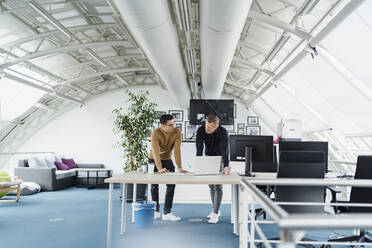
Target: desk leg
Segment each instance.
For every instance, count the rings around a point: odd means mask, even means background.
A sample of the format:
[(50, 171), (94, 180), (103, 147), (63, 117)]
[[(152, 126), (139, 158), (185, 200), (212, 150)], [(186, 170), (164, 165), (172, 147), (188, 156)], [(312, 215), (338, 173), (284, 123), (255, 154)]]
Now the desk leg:
[(231, 224), (234, 224), (234, 217), (235, 219), (234, 214), (234, 194), (235, 196), (234, 191), (234, 185), (231, 185), (231, 205), (230, 209), (231, 211), (230, 218)]
[(237, 236), (239, 236), (239, 184), (235, 184), (234, 186), (233, 184), (234, 190), (234, 224), (234, 234)]
[[(256, 223), (255, 216), (255, 208), (256, 210), (255, 203), (255, 199), (254, 201), (253, 196), (250, 197), (251, 205), (250, 218), (251, 222), (250, 231), (250, 247), (254, 247), (255, 243), (254, 241), (255, 239), (255, 221)], [(245, 210), (243, 211), (248, 211), (248, 199), (246, 199), (247, 205)], [(248, 225), (246, 227), (248, 230)]]
[(147, 191), (147, 200), (150, 201), (150, 197), (151, 195), (151, 199), (152, 201), (151, 190), (151, 184), (148, 184)]
[(127, 198), (126, 189), (127, 184), (123, 183), (122, 186), (122, 199), (121, 216), (121, 228), (120, 235), (124, 235), (124, 234), (126, 231), (126, 204)]
[(111, 183), (109, 185), (109, 194), (108, 211), (108, 219), (107, 236), (107, 248), (111, 248), (112, 230), (112, 213), (113, 201), (114, 185), (115, 184)]
[(133, 184), (133, 195), (132, 199), (133, 197), (132, 208), (132, 225), (135, 221), (134, 214), (134, 203), (136, 202), (136, 198), (137, 184)]
[[(241, 219), (240, 230), (240, 235), (239, 240), (240, 248), (247, 248), (248, 246), (248, 192), (241, 187), (240, 188), (240, 209), (239, 207)], [(250, 247), (255, 247), (251, 245), (254, 243), (250, 242)], [(251, 221), (251, 230), (253, 226)], [(253, 213), (253, 218), (254, 216), (254, 211), (250, 213)], [(252, 214), (251, 214), (251, 218), (252, 218)]]

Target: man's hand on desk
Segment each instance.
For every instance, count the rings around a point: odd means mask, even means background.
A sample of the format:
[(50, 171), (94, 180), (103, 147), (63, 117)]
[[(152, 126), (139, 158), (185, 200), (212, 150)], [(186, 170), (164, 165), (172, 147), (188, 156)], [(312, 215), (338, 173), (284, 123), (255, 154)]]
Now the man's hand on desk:
[(223, 175), (229, 175), (231, 171), (231, 167), (224, 167), (223, 171), (222, 172)]
[(187, 173), (190, 172), (181, 168), (178, 168), (178, 172), (181, 173)]
[(161, 174), (168, 172), (168, 169), (164, 168), (160, 170), (159, 169), (158, 173)]

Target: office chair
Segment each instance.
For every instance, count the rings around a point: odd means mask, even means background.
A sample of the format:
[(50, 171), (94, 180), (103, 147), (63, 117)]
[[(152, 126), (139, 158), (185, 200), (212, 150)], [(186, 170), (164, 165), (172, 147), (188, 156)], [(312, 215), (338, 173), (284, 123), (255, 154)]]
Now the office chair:
[[(372, 180), (372, 156), (358, 156), (357, 161), (355, 174), (354, 179), (367, 179)], [(350, 197), (350, 201), (335, 201), (338, 203), (372, 203), (372, 188), (352, 187)], [(341, 207), (335, 206), (334, 208), (336, 213), (372, 213), (372, 207)], [(368, 238), (366, 234), (365, 230), (360, 230), (360, 234), (336, 239), (331, 239), (327, 241), (347, 241), (368, 242), (372, 242), (372, 239)]]
[[(324, 152), (314, 151), (282, 151), (279, 155), (279, 164), (277, 178), (324, 178), (325, 174), (325, 156)], [(282, 202), (325, 202), (325, 186), (275, 186), (275, 201)], [(290, 214), (297, 213), (324, 213), (324, 206), (286, 205), (281, 205), (282, 208)], [(300, 245), (304, 247), (312, 248), (315, 246), (304, 244)], [(302, 241), (316, 241), (311, 239), (302, 238)], [(277, 237), (270, 240), (278, 240), (281, 238)], [(261, 243), (258, 247), (262, 247)]]
[[(269, 172), (273, 173), (277, 172), (278, 167), (277, 156), (277, 148), (278, 147), (274, 146), (273, 155), (273, 163), (254, 163), (252, 169), (253, 172)], [(256, 187), (266, 194), (269, 198), (271, 194), (271, 193), (275, 191), (275, 187), (271, 185), (257, 185)], [(255, 210), (255, 217), (256, 221), (262, 214), (264, 219), (266, 219), (266, 213), (262, 208), (258, 208), (256, 209)]]
[[(325, 162), (324, 152), (298, 151), (284, 151), (280, 153), (280, 160), (277, 178), (324, 178), (325, 172)], [(281, 202), (325, 202), (325, 186), (298, 186), (294, 187), (290, 186), (277, 186), (275, 192), (275, 200)], [(290, 205), (281, 205), (288, 213), (324, 213), (324, 206), (312, 206)]]

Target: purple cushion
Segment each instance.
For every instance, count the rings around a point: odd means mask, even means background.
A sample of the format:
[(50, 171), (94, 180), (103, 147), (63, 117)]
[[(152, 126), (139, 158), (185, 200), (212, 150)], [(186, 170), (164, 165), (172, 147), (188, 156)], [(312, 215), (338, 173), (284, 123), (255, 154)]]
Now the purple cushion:
[(62, 162), (55, 162), (53, 163), (57, 166), (58, 170), (68, 170), (71, 168), (67, 166), (67, 165)]
[(62, 158), (62, 162), (66, 165), (71, 169), (76, 168), (78, 168), (76, 164), (73, 159), (68, 159)]

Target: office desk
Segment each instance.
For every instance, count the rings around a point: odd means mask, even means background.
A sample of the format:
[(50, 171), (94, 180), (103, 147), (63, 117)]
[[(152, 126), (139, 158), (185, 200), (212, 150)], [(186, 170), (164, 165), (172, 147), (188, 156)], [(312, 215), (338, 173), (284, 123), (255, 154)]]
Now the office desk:
[(327, 178), (323, 179), (301, 178), (258, 178), (252, 177), (254, 178), (248, 178), (249, 182), (256, 185), (271, 185), (294, 186), (343, 186), (364, 187), (372, 187), (372, 180), (352, 179)]
[[(259, 185), (269, 185), (292, 186), (341, 186), (364, 187), (372, 187), (372, 180), (362, 180), (360, 179), (356, 180), (333, 178), (318, 179), (308, 178), (281, 178), (245, 177), (246, 181), (253, 187)], [(307, 230), (314, 229), (314, 223), (315, 219), (319, 221), (319, 229), (326, 229), (326, 227), (330, 229), (343, 229), (340, 221), (337, 222), (337, 218), (333, 218), (329, 216), (315, 215), (308, 215), (309, 217), (301, 219), (304, 223), (301, 223), (300, 219), (287, 222), (283, 221), (286, 217), (289, 221), (290, 219), (287, 214), (281, 207), (278, 212), (277, 203), (273, 203), (267, 196), (257, 193), (254, 197), (256, 199), (252, 201), (252, 210), (254, 207), (254, 201), (258, 199), (261, 199), (261, 204), (267, 207), (269, 206), (269, 210), (276, 210), (271, 212), (275, 215), (272, 219), (277, 219), (276, 222), (280, 220), (281, 228), (286, 225), (282, 223), (289, 223), (293, 226), (297, 226), (298, 230)], [(241, 219), (240, 230), (241, 233), (240, 238), (240, 248), (246, 248), (248, 241), (248, 223), (251, 223), (250, 240), (251, 247), (253, 247), (254, 241), (255, 225), (253, 224), (255, 222), (253, 213), (250, 213), (250, 221), (248, 221), (249, 211), (247, 202), (244, 202), (248, 197), (248, 193), (241, 193), (240, 199), (242, 197), (244, 203), (240, 209), (239, 207)], [(358, 228), (359, 222), (352, 223), (351, 221), (348, 227), (353, 228)], [(300, 216), (299, 214), (294, 214), (292, 218)], [(318, 204), (326, 205), (326, 203), (320, 203)], [(345, 206), (349, 204), (341, 204)], [(317, 203), (310, 203), (315, 205)], [(278, 216), (282, 216), (279, 219)], [(301, 224), (303, 227), (299, 227)]]
[[(121, 230), (120, 234), (124, 234), (126, 227), (126, 196), (125, 194), (126, 190), (125, 183), (134, 183), (134, 190), (136, 184), (228, 184), (232, 185), (233, 192), (232, 205), (234, 220), (233, 222), (234, 226), (234, 233), (238, 235), (239, 213), (239, 186), (241, 178), (237, 173), (232, 173), (228, 175), (196, 176), (191, 174), (170, 173), (160, 174), (149, 174), (141, 172), (130, 172), (125, 174), (105, 179), (105, 183), (109, 183), (109, 195), (108, 218), (107, 241), (107, 248), (111, 248), (112, 228), (112, 212), (113, 200), (114, 184), (116, 183), (123, 184), (122, 197), (121, 222)], [(135, 194), (133, 194), (133, 201), (135, 201)]]

